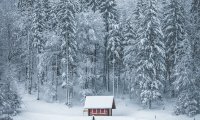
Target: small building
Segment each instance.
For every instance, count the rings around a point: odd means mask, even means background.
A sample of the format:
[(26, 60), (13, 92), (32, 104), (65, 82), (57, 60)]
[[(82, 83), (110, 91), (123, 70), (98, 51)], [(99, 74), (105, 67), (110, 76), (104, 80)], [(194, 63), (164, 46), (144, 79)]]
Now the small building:
[(115, 101), (113, 96), (86, 96), (85, 104), (84, 107), (84, 111), (87, 111), (88, 112), (88, 116), (112, 116), (112, 109), (116, 109)]

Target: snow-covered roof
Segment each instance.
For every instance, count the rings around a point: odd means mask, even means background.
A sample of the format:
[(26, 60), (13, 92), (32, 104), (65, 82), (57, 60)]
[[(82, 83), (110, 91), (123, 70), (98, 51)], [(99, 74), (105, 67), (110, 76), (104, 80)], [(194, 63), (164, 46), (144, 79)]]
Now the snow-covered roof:
[(116, 109), (114, 98), (113, 96), (86, 96), (86, 98), (84, 108), (87, 109), (93, 109), (97, 108), (95, 109), (101, 108)]

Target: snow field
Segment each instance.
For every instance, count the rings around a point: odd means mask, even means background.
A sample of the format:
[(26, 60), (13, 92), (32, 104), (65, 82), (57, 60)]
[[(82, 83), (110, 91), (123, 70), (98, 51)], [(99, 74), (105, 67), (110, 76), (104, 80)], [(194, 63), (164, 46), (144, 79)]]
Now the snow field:
[[(37, 101), (34, 96), (29, 95), (27, 94), (23, 94), (22, 102), (23, 100), (23, 102), (21, 110), (22, 110), (20, 114), (14, 117), (14, 120), (92, 120), (92, 117), (90, 116), (83, 115), (83, 106), (74, 106), (71, 108), (69, 108), (63, 104), (59, 103), (48, 103), (44, 101)], [(194, 117), (190, 118), (184, 115), (177, 116), (173, 114), (173, 109), (172, 105), (170, 105), (171, 102), (166, 103), (164, 111), (158, 108), (152, 109), (153, 110), (144, 109), (140, 106), (136, 104), (131, 104), (133, 103), (126, 104), (121, 100), (116, 100), (116, 105), (117, 109), (113, 111), (113, 116), (101, 116), (95, 117), (95, 120), (194, 120)], [(200, 115), (197, 115), (199, 116), (195, 116), (196, 120), (200, 120)]]

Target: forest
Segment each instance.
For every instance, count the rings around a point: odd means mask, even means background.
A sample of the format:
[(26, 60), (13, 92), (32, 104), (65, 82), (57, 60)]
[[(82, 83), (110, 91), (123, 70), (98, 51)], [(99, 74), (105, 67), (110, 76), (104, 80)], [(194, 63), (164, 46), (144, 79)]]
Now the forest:
[(23, 102), (17, 90), (24, 88), (27, 94), (33, 95), (36, 100), (42, 100), (53, 103), (56, 102), (65, 103), (66, 107), (71, 108), (79, 102), (83, 101), (85, 96), (102, 95), (111, 95), (119, 99), (130, 99), (137, 102), (146, 109), (153, 109), (158, 102), (174, 99), (176, 103), (173, 112), (177, 115), (184, 114), (191, 117), (200, 114), (200, 0), (0, 0), (0, 116), (7, 113), (17, 114), (20, 107)]

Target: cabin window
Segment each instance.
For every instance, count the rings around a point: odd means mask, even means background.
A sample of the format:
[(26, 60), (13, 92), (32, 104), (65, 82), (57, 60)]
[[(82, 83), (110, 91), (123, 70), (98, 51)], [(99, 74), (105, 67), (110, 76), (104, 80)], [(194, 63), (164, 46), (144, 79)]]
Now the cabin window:
[(96, 109), (93, 109), (93, 113), (96, 113)]
[(97, 113), (100, 113), (100, 109), (97, 109)]
[(105, 113), (108, 113), (108, 111), (109, 110), (105, 109)]
[(101, 113), (104, 113), (104, 109), (101, 109)]

